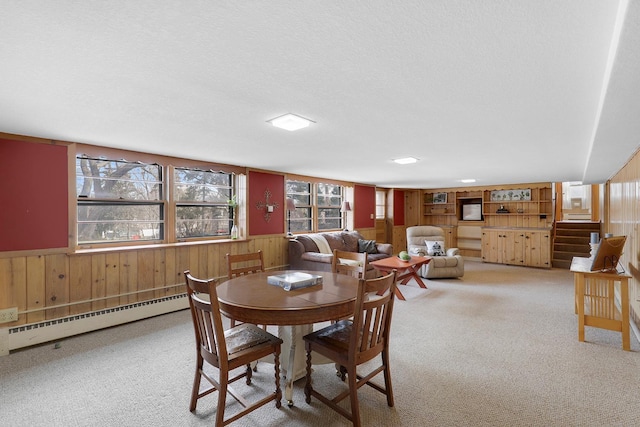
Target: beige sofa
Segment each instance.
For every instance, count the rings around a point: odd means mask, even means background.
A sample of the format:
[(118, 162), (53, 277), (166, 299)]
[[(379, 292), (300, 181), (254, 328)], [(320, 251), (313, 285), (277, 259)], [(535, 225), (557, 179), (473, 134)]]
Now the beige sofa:
[[(464, 261), (457, 248), (445, 248), (446, 255), (442, 256), (432, 256), (431, 261), (420, 269), (419, 273), (421, 277), (429, 279), (438, 278), (455, 278), (464, 276)], [(428, 255), (428, 249), (425, 241), (436, 242), (441, 242), (444, 247), (445, 237), (444, 232), (440, 227), (430, 226), (415, 226), (408, 227), (406, 231), (408, 252), (413, 255)]]
[[(314, 239), (311, 234), (306, 234), (298, 235), (289, 240), (288, 248), (289, 268), (297, 270), (331, 271), (332, 253), (334, 249), (351, 252), (359, 252), (359, 240), (365, 240), (362, 235), (356, 231), (343, 231), (339, 232), (333, 232), (313, 233), (313, 235), (322, 235), (328, 245), (323, 253)], [(389, 257), (393, 255), (393, 248), (391, 244), (375, 242), (375, 253), (368, 253), (367, 258), (368, 262)], [(366, 279), (376, 277), (376, 271), (371, 265), (367, 265)]]

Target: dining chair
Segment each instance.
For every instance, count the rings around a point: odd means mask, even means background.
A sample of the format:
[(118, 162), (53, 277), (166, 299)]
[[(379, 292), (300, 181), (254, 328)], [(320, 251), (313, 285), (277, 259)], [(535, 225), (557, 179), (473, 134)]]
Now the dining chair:
[(263, 253), (260, 249), (256, 252), (243, 254), (231, 254), (227, 253), (226, 255), (228, 270), (228, 278), (230, 279), (242, 275), (255, 273), (264, 271)]
[[(216, 426), (224, 426), (275, 399), (276, 409), (281, 407), (280, 369), (279, 358), (283, 341), (255, 325), (244, 323), (224, 331), (216, 290), (217, 280), (213, 279), (204, 280), (193, 277), (188, 269), (185, 274), (190, 309), (194, 326), (196, 346), (196, 367), (190, 403), (190, 411), (194, 413), (198, 399), (217, 390), (218, 396), (216, 418)], [(242, 378), (246, 378), (246, 384), (251, 385), (252, 375), (251, 362), (273, 354), (275, 371), (275, 392), (251, 403), (232, 388), (230, 384)], [(239, 402), (244, 409), (225, 420), (224, 416), (227, 393)], [(205, 369), (205, 362), (218, 370), (217, 380)], [(203, 376), (212, 385), (203, 391), (199, 391)], [(232, 374), (233, 369), (245, 367), (240, 374)]]
[[(393, 407), (394, 403), (389, 362), (389, 340), (397, 273), (394, 269), (392, 272), (379, 278), (359, 280), (353, 320), (341, 320), (336, 323), (304, 336), (306, 355), (306, 370), (305, 399), (308, 404), (312, 395), (352, 422), (354, 426), (360, 426), (360, 418), (358, 396), (358, 389), (365, 384), (386, 395), (388, 407)], [(315, 352), (335, 362), (347, 376), (349, 389), (332, 398), (327, 397), (313, 388), (311, 375), (312, 371), (312, 352)], [(358, 366), (373, 359), (379, 355), (381, 356), (380, 365), (374, 368), (367, 364), (368, 374), (363, 376), (357, 373)], [(370, 380), (382, 371), (384, 378), (384, 387), (374, 383)], [(338, 404), (346, 397), (350, 397), (350, 412)]]
[[(244, 275), (265, 271), (264, 268), (263, 254), (260, 249), (256, 252), (243, 254), (233, 254), (227, 253), (226, 255), (228, 275), (228, 279)], [(236, 324), (236, 319), (230, 319), (230, 324), (233, 328)], [(266, 329), (266, 326), (261, 326), (265, 329)]]
[(367, 254), (363, 253), (351, 252), (334, 249), (332, 261), (332, 272), (335, 273), (351, 275), (361, 279), (365, 278), (367, 266)]

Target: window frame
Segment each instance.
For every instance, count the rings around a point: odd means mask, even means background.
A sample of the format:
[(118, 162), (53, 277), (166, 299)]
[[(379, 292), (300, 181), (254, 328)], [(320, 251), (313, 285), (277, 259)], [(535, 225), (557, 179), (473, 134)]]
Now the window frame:
[[(291, 176), (285, 178), (285, 192), (286, 198), (292, 198), (296, 201), (296, 195), (300, 196), (301, 192), (293, 192), (289, 191), (289, 182), (304, 183), (310, 187), (310, 205), (302, 205), (296, 204), (296, 212), (300, 209), (310, 211), (310, 229), (306, 230), (296, 230), (292, 227), (291, 234), (301, 234), (343, 230), (345, 227), (345, 216), (342, 210), (342, 202), (346, 200), (346, 187), (345, 183), (328, 180), (312, 179), (301, 177), (295, 177)], [(338, 204), (321, 204), (319, 198), (324, 196), (320, 192), (321, 186), (335, 186), (339, 188), (339, 194), (326, 196), (336, 200)], [(337, 210), (338, 216), (331, 216), (329, 220), (339, 220), (339, 227), (333, 227), (321, 228), (321, 210)], [(285, 224), (288, 231), (289, 229), (289, 216), (287, 216)], [(292, 217), (291, 221), (298, 221)]]
[[(387, 207), (386, 203), (387, 199), (387, 191), (382, 189), (376, 189), (375, 192), (376, 196), (375, 217), (376, 220), (382, 220), (386, 219), (386, 213)], [(383, 198), (382, 199), (382, 203), (380, 203), (379, 197)], [(379, 213), (380, 209), (382, 212), (381, 214)]]
[[(174, 225), (172, 229), (174, 240), (178, 242), (204, 240), (227, 239), (231, 239), (232, 227), (237, 221), (237, 205), (233, 207), (230, 200), (237, 200), (237, 180), (234, 172), (207, 170), (195, 167), (171, 166), (169, 168), (172, 180), (170, 188), (169, 209), (173, 213)], [(228, 185), (222, 186), (211, 186), (216, 187), (224, 187), (229, 189), (224, 202), (214, 202), (198, 201), (194, 200), (188, 201), (179, 201), (176, 196), (178, 194), (176, 178), (176, 170), (184, 170), (193, 172), (197, 172), (226, 175), (228, 180)], [(206, 207), (227, 209), (227, 213), (225, 221), (228, 223), (228, 233), (220, 234), (209, 234), (190, 236), (180, 236), (177, 229), (180, 219), (178, 215), (178, 209), (182, 207)], [(207, 184), (197, 184), (196, 185), (204, 186)]]
[[(242, 191), (246, 191), (246, 168), (232, 165), (220, 164), (187, 159), (85, 144), (76, 143), (69, 157), (70, 176), (69, 189), (70, 193), (69, 208), (70, 230), (75, 230), (70, 236), (69, 243), (74, 252), (132, 247), (142, 247), (151, 245), (166, 244), (210, 242), (232, 240), (230, 234), (215, 236), (176, 238), (175, 227), (177, 214), (175, 210), (173, 183), (173, 168), (212, 170), (233, 174), (233, 191), (237, 198), (238, 203), (234, 213), (236, 225), (242, 230), (244, 226), (246, 208)], [(161, 201), (156, 202), (162, 204), (161, 213), (164, 225), (163, 232), (163, 238), (128, 241), (93, 241), (89, 243), (82, 243), (78, 241), (77, 229), (78, 225), (78, 214), (77, 179), (75, 165), (78, 157), (97, 158), (107, 160), (132, 162), (159, 165), (162, 173), (162, 187), (159, 192)]]
[[(109, 245), (114, 244), (119, 246), (138, 245), (144, 242), (156, 242), (164, 239), (166, 230), (165, 217), (165, 204), (164, 195), (165, 189), (164, 168), (156, 163), (146, 163), (85, 155), (75, 155), (75, 187), (76, 199), (75, 222), (75, 244), (79, 247), (98, 245)], [(80, 212), (84, 210), (91, 212), (91, 207), (98, 208), (116, 208), (114, 209), (137, 207), (150, 207), (158, 210), (157, 217), (152, 219), (98, 218), (82, 220)], [(99, 197), (95, 195), (96, 189), (94, 185), (96, 180), (104, 182), (113, 182), (109, 191), (113, 191), (117, 184), (123, 185), (132, 184), (134, 186), (126, 191), (139, 190), (139, 186), (135, 184), (152, 185), (151, 194), (156, 193), (156, 197), (142, 198), (132, 198), (116, 197), (116, 193), (103, 194)], [(127, 171), (118, 177), (98, 175), (78, 175), (78, 169), (84, 169), (82, 165), (83, 161), (99, 163), (121, 164)], [(85, 233), (81, 231), (84, 225), (91, 230), (91, 223), (97, 228), (101, 223), (106, 229), (108, 224), (112, 224), (110, 233), (117, 234), (122, 233), (122, 227), (126, 228), (128, 239), (109, 239), (109, 230), (102, 230), (102, 239), (92, 239), (80, 240), (80, 236)], [(156, 169), (157, 179), (152, 180), (133, 179), (127, 175), (137, 166)], [(86, 189), (85, 184), (87, 180), (93, 181), (87, 194), (81, 194), (79, 186), (82, 182), (82, 190)], [(155, 227), (143, 229), (139, 227), (143, 223), (152, 223), (157, 225), (157, 232)], [(131, 235), (129, 224), (138, 226), (137, 233)], [(154, 230), (151, 238), (146, 238), (144, 230)], [(158, 186), (156, 190), (152, 190), (154, 186)], [(92, 166), (92, 171), (97, 171)]]

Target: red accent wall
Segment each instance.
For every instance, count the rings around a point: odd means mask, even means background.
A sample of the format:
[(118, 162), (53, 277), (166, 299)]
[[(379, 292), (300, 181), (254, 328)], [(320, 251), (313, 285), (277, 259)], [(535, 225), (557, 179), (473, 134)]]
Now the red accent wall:
[[(257, 235), (280, 234), (285, 233), (285, 184), (283, 175), (249, 171), (248, 176), (248, 190), (249, 190), (247, 211), (248, 213), (249, 235), (255, 236)], [(265, 194), (267, 190), (270, 192), (269, 203), (274, 205), (274, 211), (271, 215), (269, 221), (266, 221), (264, 216), (266, 211), (264, 208), (259, 209), (256, 207), (259, 203), (264, 204), (267, 202)]]
[(68, 246), (68, 171), (67, 146), (25, 142), (0, 139), (0, 190), (4, 205), (0, 210), (0, 251), (10, 251), (63, 248)]
[[(375, 207), (376, 200), (375, 187), (359, 185), (354, 185), (354, 206), (352, 206), (354, 217), (354, 227), (357, 231), (358, 228), (371, 228), (375, 227)], [(371, 216), (373, 213), (373, 219)]]
[(405, 214), (405, 194), (403, 190), (393, 190), (393, 220), (395, 226), (400, 226), (404, 225), (405, 221), (404, 222)]

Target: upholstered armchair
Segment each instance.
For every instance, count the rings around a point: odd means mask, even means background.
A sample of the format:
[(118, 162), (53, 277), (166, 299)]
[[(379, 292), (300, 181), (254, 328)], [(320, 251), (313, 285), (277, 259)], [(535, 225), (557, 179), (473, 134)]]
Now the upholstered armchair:
[[(445, 248), (445, 235), (442, 228), (434, 226), (414, 226), (407, 228), (406, 232), (407, 240), (407, 251), (413, 255), (418, 255), (431, 256), (432, 258), (429, 263), (421, 267), (419, 273), (421, 277), (429, 279), (436, 278), (455, 278), (464, 276), (464, 261), (457, 248)], [(437, 255), (439, 247), (442, 250), (441, 255)], [(427, 242), (438, 242), (434, 244), (430, 243), (428, 248)]]

